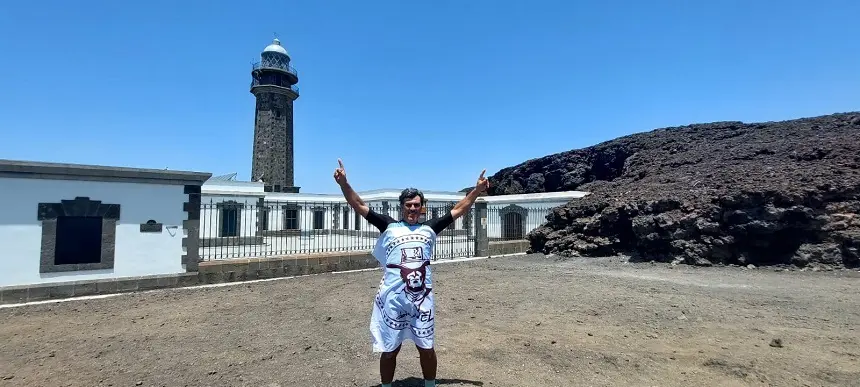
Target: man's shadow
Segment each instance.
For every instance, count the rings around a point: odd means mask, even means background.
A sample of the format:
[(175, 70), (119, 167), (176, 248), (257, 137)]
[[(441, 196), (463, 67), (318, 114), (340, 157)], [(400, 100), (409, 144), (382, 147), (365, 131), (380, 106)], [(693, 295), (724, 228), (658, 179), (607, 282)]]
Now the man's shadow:
[[(483, 386), (484, 382), (459, 379), (436, 379), (436, 385), (458, 385), (479, 386)], [(394, 381), (391, 387), (424, 387), (424, 380), (419, 378), (411, 377), (405, 379)], [(380, 387), (380, 384), (376, 384), (371, 387)]]

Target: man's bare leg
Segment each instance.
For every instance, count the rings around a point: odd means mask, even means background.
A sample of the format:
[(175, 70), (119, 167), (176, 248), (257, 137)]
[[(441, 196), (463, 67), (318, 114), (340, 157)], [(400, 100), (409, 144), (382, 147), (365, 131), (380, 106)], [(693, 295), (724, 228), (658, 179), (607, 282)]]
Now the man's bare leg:
[(435, 382), (437, 370), (437, 360), (436, 353), (434, 348), (424, 349), (417, 347), (419, 352), (420, 363), (425, 381), (431, 381)]
[(396, 358), (402, 346), (398, 346), (394, 351), (390, 352), (385, 352), (380, 355), (380, 369), (381, 381), (383, 385), (392, 383), (394, 377), (396, 366)]

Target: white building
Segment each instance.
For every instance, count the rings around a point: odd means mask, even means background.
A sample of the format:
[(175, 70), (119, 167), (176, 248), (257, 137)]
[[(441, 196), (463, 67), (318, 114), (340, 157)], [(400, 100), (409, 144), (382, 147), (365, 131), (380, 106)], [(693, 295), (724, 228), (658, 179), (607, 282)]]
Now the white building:
[[(235, 174), (213, 177), (203, 185), (200, 225), (201, 256), (205, 259), (241, 258), (274, 255), (285, 255), (312, 252), (371, 250), (379, 232), (363, 218), (355, 213), (340, 194), (291, 193), (265, 192), (263, 183), (235, 181)], [(550, 210), (588, 193), (577, 191), (561, 192), (480, 197), (470, 214), (459, 219), (441, 234), (440, 239), (450, 238), (448, 251), (441, 251), (442, 256), (451, 257), (471, 251), (469, 244), (474, 242), (476, 219), (472, 216), (479, 203), (487, 203), (486, 228), (489, 241), (524, 239), (527, 233), (544, 223)], [(378, 189), (359, 193), (362, 199), (376, 211), (400, 220), (399, 189)], [(462, 192), (425, 191), (425, 219), (441, 216), (466, 195)]]
[(8, 204), (0, 223), (0, 245), (4, 246), (0, 259), (0, 287), (90, 281), (87, 285), (94, 287), (100, 284), (92, 281), (105, 280), (100, 286), (112, 286), (110, 281), (151, 276), (171, 276), (196, 271), (198, 262), (197, 231), (200, 186), (211, 174), (203, 173), (18, 161), (0, 159), (0, 198)]

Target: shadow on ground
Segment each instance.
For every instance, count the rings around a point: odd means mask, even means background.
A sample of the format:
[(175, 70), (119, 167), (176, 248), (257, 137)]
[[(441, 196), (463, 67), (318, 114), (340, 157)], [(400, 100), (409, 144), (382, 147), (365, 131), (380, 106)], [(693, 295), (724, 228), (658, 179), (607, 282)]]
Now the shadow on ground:
[[(458, 379), (437, 379), (436, 384), (440, 386), (445, 385), (453, 385), (476, 386), (483, 386), (484, 382), (477, 381)], [(392, 387), (424, 387), (425, 385), (423, 379), (411, 377), (393, 382)], [(377, 387), (381, 386), (380, 384), (376, 384), (371, 387)]]

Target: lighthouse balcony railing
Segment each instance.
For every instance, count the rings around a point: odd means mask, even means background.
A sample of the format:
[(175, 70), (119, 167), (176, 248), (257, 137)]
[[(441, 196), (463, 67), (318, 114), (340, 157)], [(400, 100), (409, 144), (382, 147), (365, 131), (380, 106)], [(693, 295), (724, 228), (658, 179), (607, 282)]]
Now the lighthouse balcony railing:
[(291, 85), (286, 82), (281, 83), (275, 82), (262, 82), (256, 79), (252, 79), (251, 87), (264, 86), (275, 86), (282, 87), (290, 89), (297, 94), (299, 94), (299, 87), (295, 85)]
[(282, 63), (278, 63), (273, 61), (260, 61), (252, 64), (252, 70), (271, 69), (279, 70), (284, 71), (298, 77), (297, 70), (289, 64)]

